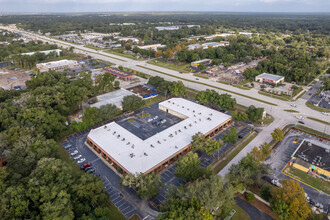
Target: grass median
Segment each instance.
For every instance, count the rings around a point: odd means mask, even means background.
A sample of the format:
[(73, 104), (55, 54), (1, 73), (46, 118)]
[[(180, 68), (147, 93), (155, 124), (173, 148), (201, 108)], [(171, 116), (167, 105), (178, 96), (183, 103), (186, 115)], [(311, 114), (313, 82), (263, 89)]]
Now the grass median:
[(316, 121), (320, 123), (322, 123), (326, 125), (330, 125), (330, 123), (326, 121), (321, 120), (316, 118), (311, 117), (307, 117), (308, 119)]
[(306, 106), (314, 110), (321, 112), (325, 112), (330, 113), (330, 110), (319, 106), (315, 106), (311, 103), (307, 101), (305, 104)]
[(300, 112), (295, 110), (289, 109), (285, 109), (284, 111), (292, 113), (298, 113)]
[(139, 65), (135, 65), (141, 68), (147, 69), (153, 71), (172, 77), (185, 81), (193, 82), (194, 83), (211, 87), (215, 89), (217, 89), (230, 93), (237, 95), (254, 100), (260, 102), (270, 105), (274, 106), (278, 106), (276, 104), (259, 99), (249, 96), (235, 92), (225, 89), (215, 86), (207, 84), (207, 83), (198, 82), (191, 80), (186, 79), (182, 77), (180, 77), (173, 75), (169, 74), (156, 70), (146, 67)]
[(330, 195), (330, 183), (316, 177), (311, 176), (304, 172), (300, 170), (293, 167), (287, 167), (283, 172), (294, 178), (299, 181), (301, 181), (301, 182), (311, 186), (329, 195)]
[(284, 101), (291, 101), (291, 99), (281, 96), (273, 94), (267, 93), (268, 92), (258, 91), (259, 94), (273, 98), (278, 99)]
[[(212, 171), (213, 169), (213, 174), (217, 174), (240, 152), (258, 135), (256, 134), (258, 133), (254, 132), (247, 137), (243, 139), (239, 142), (234, 145), (232, 149), (235, 149), (230, 151), (228, 151), (221, 157), (226, 159), (223, 160), (221, 158), (220, 160), (216, 162), (212, 165), (210, 166), (213, 166)], [(219, 162), (220, 161), (222, 162)]]

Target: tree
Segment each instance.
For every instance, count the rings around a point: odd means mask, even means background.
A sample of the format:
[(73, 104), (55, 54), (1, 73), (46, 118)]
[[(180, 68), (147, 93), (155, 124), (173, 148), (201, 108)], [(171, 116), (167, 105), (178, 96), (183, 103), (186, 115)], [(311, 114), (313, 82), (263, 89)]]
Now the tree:
[(201, 151), (205, 145), (206, 141), (206, 140), (203, 134), (199, 132), (192, 136), (191, 148), (194, 152), (199, 151)]
[(200, 166), (200, 161), (198, 156), (197, 153), (190, 152), (178, 161), (176, 163), (176, 168), (175, 175), (181, 177), (183, 180), (188, 181), (193, 181), (206, 174), (206, 169), (201, 167)]
[(174, 82), (169, 86), (169, 90), (172, 95), (174, 96), (185, 95), (186, 93), (186, 88), (183, 83), (182, 81), (177, 81), (179, 82)]
[(231, 184), (223, 184), (221, 176), (216, 175), (211, 177), (208, 179), (198, 180), (191, 184), (186, 188), (179, 188), (176, 193), (176, 197), (186, 201), (188, 199), (194, 197), (198, 198), (198, 199), (205, 208), (208, 211), (217, 215), (223, 215), (231, 210), (232, 206), (235, 202), (234, 203), (234, 198), (236, 191)]
[(273, 132), (271, 134), (274, 140), (281, 141), (283, 140), (284, 136), (284, 131), (283, 133), (282, 129), (278, 128), (275, 128)]
[(201, 71), (206, 69), (206, 66), (202, 64), (198, 66), (198, 69), (201, 70)]
[(269, 171), (269, 166), (261, 163), (257, 160), (254, 157), (251, 153), (248, 153), (247, 155), (240, 160), (238, 164), (234, 164), (229, 168), (229, 172), (226, 177), (231, 183), (231, 184), (235, 186), (239, 186), (241, 184), (246, 187), (256, 182), (256, 180), (260, 179), (262, 175), (267, 174)]
[(210, 212), (203, 207), (201, 203), (196, 197), (191, 197), (188, 201), (182, 200), (178, 198), (174, 199), (166, 200), (162, 206), (162, 212), (158, 217), (159, 220), (176, 219), (197, 219), (210, 220), (214, 219)]
[(143, 99), (135, 95), (124, 96), (122, 103), (122, 107), (124, 112), (137, 110), (138, 109), (142, 107), (145, 103)]
[(212, 138), (208, 138), (204, 146), (203, 147), (203, 151), (210, 155), (211, 155), (222, 146), (222, 141), (220, 140), (218, 141)]
[(159, 174), (150, 173), (146, 175), (139, 175), (142, 176), (138, 178), (137, 189), (137, 194), (142, 197), (145, 198), (150, 199), (158, 195), (160, 189), (163, 185), (161, 182), (161, 178)]
[(260, 148), (255, 147), (253, 148), (251, 153), (257, 161), (262, 161), (266, 160), (267, 157), (271, 154), (272, 150), (272, 148), (269, 143), (266, 142), (262, 144), (258, 147)]
[(282, 187), (273, 187), (272, 195), (273, 199), (271, 203), (271, 207), (273, 211), (280, 215), (281, 219), (307, 219), (311, 211), (310, 207), (307, 202), (305, 197), (305, 193), (303, 189), (298, 182), (291, 179), (289, 180), (285, 180), (281, 181)]
[(262, 118), (264, 110), (264, 108), (257, 108), (253, 105), (252, 105), (246, 110), (246, 114), (247, 114), (249, 119), (252, 121), (260, 121)]
[(238, 138), (238, 136), (236, 128), (231, 128), (227, 131), (229, 131), (229, 133), (224, 133), (223, 137), (223, 141), (226, 143), (230, 143), (235, 144)]
[(235, 109), (232, 113), (232, 117), (234, 120), (241, 121), (246, 121), (248, 118), (247, 114), (244, 112), (240, 112), (236, 110)]
[(95, 107), (89, 107), (85, 108), (82, 118), (83, 122), (89, 125), (90, 126), (91, 126), (101, 121), (101, 120), (98, 116), (98, 109)]

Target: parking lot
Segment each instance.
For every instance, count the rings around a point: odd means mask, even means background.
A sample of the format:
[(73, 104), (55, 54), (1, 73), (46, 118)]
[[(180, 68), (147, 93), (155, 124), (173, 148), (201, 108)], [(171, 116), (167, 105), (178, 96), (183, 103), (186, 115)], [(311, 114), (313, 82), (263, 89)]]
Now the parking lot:
[(143, 218), (148, 215), (151, 217), (148, 219), (153, 219), (157, 217), (157, 212), (153, 210), (148, 206), (147, 202), (142, 200), (136, 195), (135, 191), (127, 187), (120, 187), (120, 177), (110, 168), (89, 148), (84, 144), (86, 140), (89, 131), (84, 131), (67, 137), (66, 141), (62, 142), (63, 147), (69, 144), (73, 146), (67, 150), (69, 154), (70, 153), (76, 150), (80, 153), (76, 154), (81, 156), (87, 160), (80, 164), (84, 164), (90, 162), (95, 170), (94, 175), (100, 177), (103, 183), (105, 188), (110, 195), (110, 199), (113, 203), (123, 214), (127, 218), (135, 214), (137, 214)]
[[(115, 121), (120, 125), (138, 137), (144, 140), (168, 128), (181, 121), (180, 118), (165, 112), (166, 111), (159, 110), (158, 103), (156, 103), (149, 106), (138, 111), (133, 115), (128, 117), (121, 120)], [(164, 123), (160, 122), (164, 119)]]
[[(271, 177), (273, 179), (277, 179), (281, 180), (288, 179), (292, 179), (281, 172), (283, 168), (284, 168), (291, 158), (291, 156), (304, 138), (315, 140), (318, 140), (319, 138), (313, 136), (293, 129), (289, 132), (277, 147), (273, 151), (271, 155), (265, 162), (265, 163), (270, 165), (272, 170)], [(307, 194), (313, 202), (322, 204), (324, 208), (330, 206), (330, 196), (322, 192), (304, 184), (300, 182), (300, 184), (304, 189)], [(295, 140), (297, 140), (297, 143), (294, 143)]]

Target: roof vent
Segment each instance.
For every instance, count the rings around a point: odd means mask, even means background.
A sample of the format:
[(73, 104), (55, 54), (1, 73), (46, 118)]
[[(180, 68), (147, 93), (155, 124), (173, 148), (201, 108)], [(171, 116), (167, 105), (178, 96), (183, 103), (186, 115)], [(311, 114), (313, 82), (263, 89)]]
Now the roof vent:
[(113, 134), (114, 136), (116, 133), (116, 131), (114, 131)]
[(123, 138), (122, 141), (125, 141), (125, 138)]
[(188, 127), (184, 126), (185, 129), (188, 129), (186, 128)]
[(193, 113), (195, 113), (195, 110), (193, 110)]
[(199, 118), (199, 121), (201, 121), (201, 118)]
[(197, 121), (193, 121), (196, 123), (197, 125)]
[(117, 138), (120, 138), (120, 135), (118, 135)]
[(166, 139), (164, 139), (162, 140), (166, 141)]
[(130, 142), (129, 142), (125, 145), (130, 145)]
[(175, 146), (176, 150), (178, 148), (176, 144)]
[(211, 113), (208, 115), (212, 116), (212, 113)]
[(193, 126), (191, 125), (193, 124), (189, 124), (189, 127)]
[(161, 144), (161, 143), (158, 139), (157, 143)]
[(150, 147), (154, 148), (154, 147), (151, 143)]
[(180, 128), (178, 131), (181, 132)]
[(201, 111), (200, 113), (197, 114), (201, 115)]
[(132, 152), (129, 156), (132, 158), (135, 156)]
[(184, 108), (184, 106), (181, 107)]
[(145, 156), (149, 156), (148, 155), (145, 151), (144, 154)]
[(175, 135), (177, 135), (177, 131), (175, 131)]
[(133, 143), (132, 147), (134, 150), (135, 145)]
[(105, 129), (108, 127), (105, 125), (104, 128)]

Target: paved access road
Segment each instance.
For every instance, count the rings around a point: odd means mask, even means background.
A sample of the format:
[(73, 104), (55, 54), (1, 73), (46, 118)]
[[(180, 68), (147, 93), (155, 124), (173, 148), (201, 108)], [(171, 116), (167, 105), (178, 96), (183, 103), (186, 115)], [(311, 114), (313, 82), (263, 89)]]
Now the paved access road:
[(235, 197), (236, 204), (246, 212), (249, 216), (251, 220), (272, 220), (273, 218), (269, 216), (269, 215), (265, 213), (260, 211), (255, 207), (248, 202), (238, 197)]
[[(180, 77), (186, 87), (194, 89), (199, 91), (209, 89), (213, 89), (220, 93), (227, 93), (233, 96), (239, 104), (246, 106), (254, 105), (257, 107), (262, 107), (275, 118), (274, 122), (270, 125), (262, 130), (257, 137), (222, 170), (219, 174), (223, 176), (228, 172), (228, 168), (234, 163), (236, 163), (249, 152), (251, 151), (254, 146), (258, 146), (266, 141), (271, 141), (271, 132), (277, 127), (283, 128), (286, 124), (295, 123), (298, 121), (295, 117), (296, 114), (283, 111), (286, 109), (291, 109), (290, 104), (294, 103), (297, 107), (293, 109), (300, 111), (298, 115), (309, 116), (326, 121), (330, 121), (330, 116), (326, 116), (321, 113), (311, 109), (305, 106), (306, 100), (300, 99), (294, 102), (288, 102), (264, 96), (252, 90), (244, 90), (228, 85), (222, 84), (205, 79), (196, 77), (191, 73), (189, 74), (181, 74), (177, 71), (171, 70), (150, 64), (145, 61), (134, 60), (120, 56), (84, 47), (85, 46), (70, 43), (28, 32), (16, 29), (11, 29), (7, 27), (0, 26), (0, 28), (16, 32), (20, 32), (24, 35), (30, 37), (35, 37), (45, 42), (54, 43), (63, 47), (74, 47), (76, 52), (91, 56), (91, 57), (109, 62), (142, 72), (154, 76), (160, 76), (169, 81), (178, 81), (178, 77)], [(306, 126), (328, 134), (330, 133), (330, 127), (318, 122), (312, 120), (306, 119), (304, 121)], [(277, 105), (276, 106), (270, 105), (241, 95), (244, 95), (266, 101)], [(222, 89), (215, 89), (214, 87), (220, 88)]]

